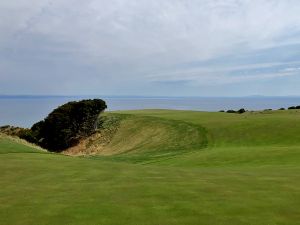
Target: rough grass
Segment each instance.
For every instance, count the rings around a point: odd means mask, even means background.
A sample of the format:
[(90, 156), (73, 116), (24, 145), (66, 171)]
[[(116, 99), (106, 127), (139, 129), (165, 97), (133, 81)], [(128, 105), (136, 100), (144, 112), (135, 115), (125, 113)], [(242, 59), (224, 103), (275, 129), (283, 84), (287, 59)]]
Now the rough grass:
[[(118, 160), (127, 160), (139, 162), (147, 160), (165, 159), (180, 154), (196, 150), (200, 150), (208, 146), (207, 131), (199, 125), (190, 124), (183, 121), (177, 121), (146, 116), (125, 116), (121, 114), (107, 114), (103, 117), (107, 119), (103, 121), (110, 121), (108, 124), (104, 122), (103, 128), (98, 132), (89, 138), (83, 141), (78, 152), (78, 146), (70, 149), (65, 153), (69, 154), (83, 152), (107, 156), (114, 155), (109, 159)], [(113, 129), (116, 125), (111, 118), (115, 118), (118, 122), (117, 129)]]
[(300, 130), (300, 110), (272, 111), (263, 111), (249, 112), (242, 114), (234, 114), (215, 112), (178, 111), (174, 110), (139, 110), (137, 111), (123, 111), (119, 113), (125, 114), (149, 116), (182, 121), (196, 125), (202, 125), (208, 132), (211, 139), (209, 144), (214, 147), (249, 146), (289, 146), (300, 145), (300, 140), (299, 136)]
[[(147, 111), (121, 112), (131, 115), (112, 137), (110, 144), (125, 149), (131, 149), (115, 155), (96, 157), (72, 157), (54, 154), (27, 154), (38, 150), (4, 137), (0, 140), (0, 152), (5, 154), (0, 154), (0, 224), (8, 225), (13, 224), (68, 224), (149, 225), (165, 224), (172, 225), (292, 225), (300, 224), (300, 154), (299, 135), (300, 127), (298, 111), (255, 113), (242, 115), (221, 113), (209, 113), (182, 111), (155, 110)], [(185, 134), (191, 127), (193, 132), (199, 128), (201, 138), (195, 142), (194, 138), (184, 140)], [(184, 142), (190, 147), (180, 151), (179, 148), (171, 148), (173, 140), (184, 148)], [(203, 149), (203, 135), (207, 138), (208, 147)], [(136, 141), (135, 148), (130, 147), (135, 138), (140, 138), (144, 141)], [(168, 158), (163, 155), (172, 151), (176, 152)], [(154, 135), (161, 129), (158, 136), (153, 139), (150, 134)], [(141, 125), (148, 133), (141, 134)], [(171, 141), (166, 137), (177, 136)], [(198, 144), (200, 149), (192, 148)], [(147, 142), (148, 134), (151, 141)], [(149, 126), (148, 131), (144, 126)]]
[(29, 143), (17, 137), (8, 136), (5, 134), (0, 133), (0, 154), (15, 153), (41, 153), (46, 152), (45, 150), (39, 147)]

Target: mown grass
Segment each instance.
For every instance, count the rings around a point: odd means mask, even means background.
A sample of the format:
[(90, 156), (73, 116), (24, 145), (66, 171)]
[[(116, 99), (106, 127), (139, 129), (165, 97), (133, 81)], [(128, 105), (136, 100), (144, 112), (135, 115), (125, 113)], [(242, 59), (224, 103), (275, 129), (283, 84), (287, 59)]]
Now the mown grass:
[[(142, 139), (135, 149), (114, 156), (88, 157), (72, 157), (55, 154), (25, 153), (38, 151), (35, 149), (2, 137), (0, 141), (0, 152), (5, 154), (0, 154), (0, 224), (86, 224), (168, 225), (196, 225), (295, 225), (300, 224), (300, 154), (299, 135), (295, 135), (300, 128), (298, 112), (287, 112), (255, 113), (247, 115), (230, 115), (223, 113), (210, 113), (179, 111), (156, 110), (149, 111), (121, 112), (133, 115), (113, 137), (112, 145), (131, 142), (131, 131), (133, 137)], [(158, 132), (164, 141), (158, 140), (155, 145), (143, 138), (149, 134), (155, 135), (158, 124), (172, 134), (179, 143), (186, 141), (189, 147), (182, 151), (176, 148), (172, 149), (169, 141), (164, 138), (169, 136), (168, 132)], [(209, 147), (192, 148), (194, 142), (184, 138), (184, 132), (197, 125), (201, 128), (200, 143), (202, 143), (204, 133)], [(141, 126), (152, 125), (154, 126), (143, 135), (138, 135)], [(165, 153), (173, 150), (177, 153), (165, 158)], [(180, 126), (176, 127), (176, 123), (184, 123), (184, 129)], [(233, 139), (235, 133), (238, 140)], [(240, 134), (241, 129), (245, 135)], [(265, 137), (266, 143), (262, 143)]]
[(4, 135), (0, 135), (0, 154), (15, 153), (43, 153), (43, 151), (37, 147), (34, 147), (24, 141), (21, 140), (17, 138), (14, 138), (8, 137)]

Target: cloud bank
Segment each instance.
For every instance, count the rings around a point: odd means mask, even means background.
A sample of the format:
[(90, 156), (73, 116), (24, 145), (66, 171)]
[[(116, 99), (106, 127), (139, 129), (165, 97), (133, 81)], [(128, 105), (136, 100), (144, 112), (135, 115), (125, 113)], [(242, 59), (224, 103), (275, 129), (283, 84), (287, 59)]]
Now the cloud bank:
[(0, 2), (0, 93), (5, 94), (73, 94), (154, 95), (214, 95), (281, 94), (285, 95), (300, 94), (294, 83), (300, 82), (300, 2), (296, 0), (140, 0), (88, 0), (84, 1), (74, 0), (51, 1), (47, 0), (12, 0)]

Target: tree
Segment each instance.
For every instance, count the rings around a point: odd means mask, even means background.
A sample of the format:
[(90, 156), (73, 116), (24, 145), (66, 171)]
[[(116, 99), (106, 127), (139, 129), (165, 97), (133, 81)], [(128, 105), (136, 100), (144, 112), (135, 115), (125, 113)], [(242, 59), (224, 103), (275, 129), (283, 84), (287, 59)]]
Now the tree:
[(230, 109), (232, 110), (228, 110), (225, 112), (230, 113), (236, 113), (241, 114), (246, 112), (247, 111), (243, 108), (242, 108), (237, 111)]
[(106, 103), (100, 99), (95, 99), (93, 100), (86, 100), (69, 102), (57, 108), (50, 113), (44, 120), (37, 123), (32, 126), (31, 130), (34, 137), (37, 142), (40, 146), (54, 152), (60, 152), (67, 148), (77, 144), (81, 137), (85, 137), (90, 135), (94, 132), (96, 123), (98, 118), (99, 114), (104, 111), (107, 107)]
[(37, 141), (37, 140), (33, 133), (30, 129), (21, 129), (17, 134), (18, 137), (27, 141), (31, 143), (36, 143)]
[(240, 114), (241, 114), (246, 112), (247, 111), (243, 108), (240, 109), (236, 112)]
[(228, 110), (225, 112), (230, 113), (236, 113), (236, 111), (234, 110)]

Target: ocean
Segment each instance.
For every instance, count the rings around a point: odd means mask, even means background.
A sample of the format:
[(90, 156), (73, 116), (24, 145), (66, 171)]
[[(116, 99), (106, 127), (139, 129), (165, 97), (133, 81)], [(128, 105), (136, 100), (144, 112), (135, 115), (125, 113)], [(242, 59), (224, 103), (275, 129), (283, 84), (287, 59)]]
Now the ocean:
[(300, 105), (300, 97), (219, 97), (118, 97), (84, 96), (70, 97), (60, 96), (0, 96), (0, 126), (5, 125), (11, 125), (25, 127), (31, 127), (34, 123), (39, 121), (46, 117), (53, 109), (69, 101), (91, 98), (100, 98), (106, 101), (108, 107), (108, 111), (140, 109), (167, 109), (186, 110), (209, 111), (215, 111), (232, 109), (236, 110), (242, 108), (249, 110), (277, 109), (282, 107), (286, 108), (290, 106)]

